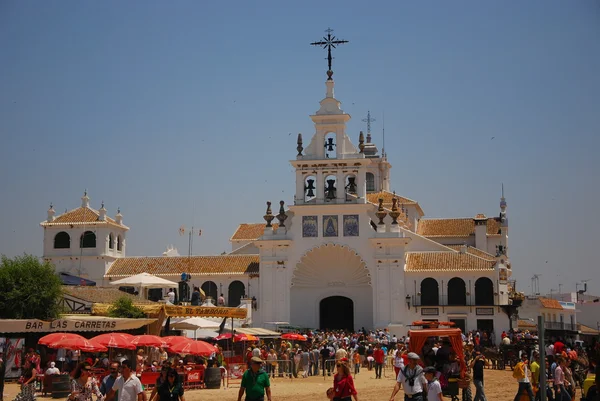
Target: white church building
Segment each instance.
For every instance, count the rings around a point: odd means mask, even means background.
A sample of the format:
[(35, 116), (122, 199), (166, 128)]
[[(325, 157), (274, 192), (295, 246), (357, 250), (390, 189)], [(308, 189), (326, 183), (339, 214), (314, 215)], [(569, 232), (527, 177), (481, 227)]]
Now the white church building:
[(366, 140), (361, 132), (356, 146), (346, 132), (346, 125), (350, 118), (334, 95), (334, 83), (330, 74), (320, 108), (311, 116), (315, 129), (307, 147), (298, 134), (297, 153), (291, 163), (295, 170), (295, 194), (292, 204), (280, 203), (268, 206), (264, 219), (267, 223), (241, 224), (231, 238), (232, 250), (230, 254), (218, 256), (192, 256), (126, 257), (126, 237), (128, 229), (119, 211), (113, 219), (108, 216), (103, 204), (99, 210), (92, 209), (86, 193), (80, 207), (56, 217), (52, 206), (44, 223), (44, 258), (54, 263), (59, 271), (67, 271), (94, 280), (100, 285), (145, 271), (177, 282), (182, 272), (191, 273), (192, 282), (214, 298), (222, 292), (230, 306), (237, 306), (243, 296), (257, 298), (257, 308), (253, 313), (253, 325), (258, 327), (274, 322), (287, 322), (291, 325), (310, 328), (388, 328), (403, 335), (413, 322), (424, 320), (451, 321), (464, 330), (480, 329), (494, 331), (496, 335), (509, 328), (509, 319), (503, 307), (509, 305), (508, 282), (511, 272), (507, 243), (508, 235), (507, 205), (503, 195), (497, 217), (490, 217), (480, 214), (465, 218), (427, 219), (418, 202), (391, 192), (390, 187), (391, 166), (384, 152), (380, 153), (367, 132)]

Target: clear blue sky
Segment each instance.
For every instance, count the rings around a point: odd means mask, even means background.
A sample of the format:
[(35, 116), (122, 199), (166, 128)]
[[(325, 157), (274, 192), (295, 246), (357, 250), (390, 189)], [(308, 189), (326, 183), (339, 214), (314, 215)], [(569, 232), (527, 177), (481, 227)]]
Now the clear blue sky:
[(574, 290), (577, 280), (590, 279), (591, 290), (600, 293), (600, 273), (597, 251), (599, 218), (600, 36), (600, 4), (596, 1), (514, 1), (344, 2), (72, 1), (48, 2), (7, 0), (0, 2), (0, 183), (0, 254), (42, 253), (42, 222), (51, 201), (59, 212), (77, 207), (86, 187), (96, 209), (103, 199), (112, 217), (120, 205), (125, 223), (132, 228), (128, 237), (128, 255), (159, 255), (170, 242), (186, 253), (188, 240), (177, 235), (180, 225), (202, 227), (203, 235), (194, 248), (195, 254), (216, 254), (229, 249), (228, 239), (240, 222), (261, 222), (266, 200), (292, 202), (295, 178), (288, 161), (295, 157), (295, 134), (303, 132), (307, 141), (314, 129), (308, 115), (316, 111), (325, 89), (325, 51), (309, 46), (330, 25), (339, 37), (351, 41), (333, 54), (337, 96), (352, 117), (347, 130), (355, 142), (368, 109), (375, 116), (374, 140), (381, 145), (382, 115), (385, 111), (386, 146), (392, 166), (392, 186), (399, 194), (418, 200), (429, 217), (464, 217), (482, 213), (497, 215), (501, 181), (505, 183), (510, 223), (509, 248), (519, 287), (527, 292), (531, 275), (540, 272), (542, 289)]

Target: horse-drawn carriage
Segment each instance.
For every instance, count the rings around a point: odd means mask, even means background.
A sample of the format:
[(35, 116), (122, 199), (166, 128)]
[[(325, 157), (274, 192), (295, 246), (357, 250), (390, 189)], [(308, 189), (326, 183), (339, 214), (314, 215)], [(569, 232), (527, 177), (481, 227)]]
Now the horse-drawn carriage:
[[(447, 338), (458, 361), (459, 367), (459, 373), (447, 378), (447, 385), (442, 387), (444, 397), (450, 397), (452, 401), (461, 401), (460, 394), (460, 390), (462, 390), (462, 401), (472, 401), (472, 395), (470, 385), (470, 379), (467, 373), (467, 368), (463, 346), (462, 335), (461, 330), (457, 328), (439, 328), (442, 322), (431, 328), (418, 329), (409, 331), (410, 342), (409, 347), (410, 351), (422, 355), (423, 353), (423, 347), (426, 343), (428, 338)], [(433, 326), (428, 324), (422, 327), (431, 327)], [(413, 322), (413, 326), (417, 325)]]

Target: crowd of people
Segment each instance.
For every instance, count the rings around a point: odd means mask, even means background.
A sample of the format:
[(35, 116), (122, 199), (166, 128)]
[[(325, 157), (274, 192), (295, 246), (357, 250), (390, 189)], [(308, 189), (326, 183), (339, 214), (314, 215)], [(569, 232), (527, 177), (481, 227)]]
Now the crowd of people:
[[(483, 351), (486, 346), (493, 345), (493, 333), (473, 331), (462, 335), (465, 356), (457, 354), (446, 337), (429, 337), (418, 352), (409, 352), (411, 338), (406, 336), (398, 337), (385, 330), (369, 331), (363, 329), (353, 333), (342, 331), (310, 331), (306, 333), (306, 342), (277, 339), (263, 339), (246, 347), (243, 358), (248, 367), (243, 375), (238, 398), (264, 401), (264, 395), (271, 401), (270, 380), (276, 377), (333, 376), (333, 385), (327, 392), (328, 397), (337, 401), (359, 401), (353, 378), (364, 370), (374, 371), (375, 379), (381, 379), (386, 368), (397, 380), (391, 395), (392, 401), (401, 388), (409, 401), (434, 400), (440, 401), (449, 381), (460, 376), (466, 359), (475, 390), (474, 401), (486, 401), (483, 369), (489, 366)], [(70, 374), (72, 386), (68, 401), (92, 401), (92, 396), (101, 401), (112, 401), (117, 390), (121, 394), (118, 401), (185, 401), (183, 384), (179, 375), (200, 365), (223, 367), (226, 363), (222, 348), (208, 358), (170, 354), (160, 347), (149, 347), (147, 353), (141, 349), (134, 353), (117, 355), (110, 361), (105, 353), (97, 357), (72, 353), (47, 355), (47, 365), (42, 369), (40, 352), (29, 349), (23, 360), (22, 389), (15, 401), (35, 401), (34, 382), (39, 373), (46, 375)], [(557, 339), (545, 345), (546, 360), (541, 362), (537, 348), (523, 348), (519, 355), (520, 361), (514, 368), (513, 373), (518, 385), (515, 401), (523, 396), (535, 401), (543, 390), (549, 400), (566, 401), (574, 400), (577, 383), (575, 364), (580, 364), (585, 351), (572, 344)], [(142, 388), (138, 376), (145, 372), (161, 372), (148, 399)], [(96, 378), (90, 373), (99, 368), (106, 372), (105, 376)], [(587, 399), (594, 401), (597, 393), (593, 386)], [(546, 376), (546, 387), (541, 389), (540, 375)], [(503, 342), (511, 335), (503, 332), (501, 337)], [(514, 341), (521, 341), (512, 332)], [(586, 369), (596, 366), (589, 363)]]

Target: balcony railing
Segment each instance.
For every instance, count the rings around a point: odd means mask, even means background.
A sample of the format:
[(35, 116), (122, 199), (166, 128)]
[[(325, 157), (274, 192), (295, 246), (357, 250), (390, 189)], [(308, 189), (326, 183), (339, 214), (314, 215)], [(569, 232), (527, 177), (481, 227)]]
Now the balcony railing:
[(544, 325), (545, 329), (554, 330), (575, 331), (579, 330), (578, 329), (577, 325), (575, 324), (560, 322), (548, 322), (546, 321)]

